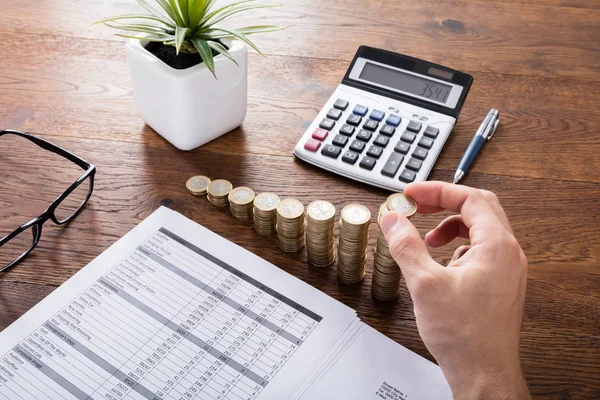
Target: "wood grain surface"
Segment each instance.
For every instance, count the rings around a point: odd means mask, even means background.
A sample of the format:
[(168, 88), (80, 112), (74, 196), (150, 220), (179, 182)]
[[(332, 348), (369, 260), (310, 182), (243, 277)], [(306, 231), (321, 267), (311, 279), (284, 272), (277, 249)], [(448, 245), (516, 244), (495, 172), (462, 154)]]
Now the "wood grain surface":
[[(433, 361), (417, 333), (410, 297), (404, 284), (397, 302), (381, 303), (371, 298), (369, 275), (360, 285), (342, 285), (336, 280), (334, 268), (318, 269), (307, 265), (304, 252), (291, 255), (278, 250), (275, 239), (259, 237), (248, 225), (185, 191), (186, 178), (198, 173), (252, 187), (256, 192), (267, 190), (308, 202), (321, 198), (332, 201), (338, 209), (351, 200), (364, 203), (374, 214), (389, 193), (327, 173), (292, 158), (293, 146), (341, 80), (358, 45), (366, 44), (411, 55), (469, 72), (475, 81), (457, 124), (430, 178), (448, 181), (480, 121), (491, 106), (500, 109), (502, 124), (463, 183), (497, 192), (530, 263), (521, 350), (524, 370), (533, 397), (541, 399), (600, 399), (600, 133), (600, 3), (590, 0), (361, 1), (357, 0), (287, 1), (279, 8), (252, 13), (234, 22), (241, 24), (257, 20), (295, 26), (283, 32), (255, 37), (267, 57), (249, 55), (248, 113), (242, 127), (191, 152), (178, 151), (145, 125), (136, 112), (122, 41), (106, 28), (88, 26), (101, 17), (137, 9), (134, 1), (42, 0), (37, 2), (0, 0), (0, 127), (30, 131), (70, 150), (98, 167), (95, 192), (86, 209), (66, 228), (45, 224), (41, 243), (23, 263), (0, 276), (0, 330), (6, 327), (160, 206), (166, 205), (254, 253), (357, 310), (363, 320), (401, 344)], [(0, 237), (43, 211), (80, 171), (31, 144), (1, 138), (0, 143)], [(412, 220), (424, 235), (446, 215), (417, 216)], [(459, 241), (431, 253), (445, 264)], [(376, 229), (372, 226), (369, 247), (373, 252)]]

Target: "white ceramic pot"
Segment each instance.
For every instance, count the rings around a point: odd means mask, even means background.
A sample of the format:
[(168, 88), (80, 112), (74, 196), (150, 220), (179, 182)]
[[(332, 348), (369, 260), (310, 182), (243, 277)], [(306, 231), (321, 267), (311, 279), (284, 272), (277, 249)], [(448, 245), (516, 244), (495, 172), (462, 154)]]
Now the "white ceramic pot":
[(146, 123), (177, 148), (183, 150), (190, 150), (202, 145), (238, 127), (245, 119), (247, 103), (247, 46), (239, 40), (224, 41), (238, 65), (222, 55), (214, 57), (216, 80), (204, 63), (182, 70), (173, 69), (144, 48), (146, 43), (136, 40), (129, 40), (126, 45), (127, 54), (136, 105), (139, 113)]

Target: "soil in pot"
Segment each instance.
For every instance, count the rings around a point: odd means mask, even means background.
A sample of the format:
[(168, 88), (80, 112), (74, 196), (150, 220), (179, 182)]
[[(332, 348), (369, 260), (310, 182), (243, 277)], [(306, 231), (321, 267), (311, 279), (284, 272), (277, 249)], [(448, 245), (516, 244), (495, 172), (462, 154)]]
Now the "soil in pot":
[[(185, 53), (181, 52), (177, 56), (175, 47), (158, 42), (149, 42), (144, 48), (154, 55), (166, 64), (175, 69), (186, 69), (201, 63), (203, 62), (199, 54), (197, 53)], [(217, 56), (219, 53), (214, 50), (212, 50), (213, 57)], [(228, 48), (226, 45), (219, 41), (227, 50)]]

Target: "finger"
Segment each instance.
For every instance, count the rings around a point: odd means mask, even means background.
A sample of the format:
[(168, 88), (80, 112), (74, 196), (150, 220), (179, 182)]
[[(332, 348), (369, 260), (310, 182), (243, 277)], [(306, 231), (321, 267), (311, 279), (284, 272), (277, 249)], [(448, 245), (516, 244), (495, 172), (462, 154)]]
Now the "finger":
[(490, 205), (499, 218), (499, 219), (503, 225), (509, 232), (513, 233), (512, 229), (509, 222), (508, 218), (496, 194), (493, 192), (483, 189), (479, 189), (479, 190)]
[(412, 223), (404, 216), (394, 212), (388, 212), (381, 219), (381, 227), (387, 241), (389, 247), (390, 253), (401, 269), (411, 293), (415, 290), (419, 280), (424, 276), (435, 274), (443, 268), (432, 259), (419, 233)]
[(451, 263), (457, 260), (462, 257), (465, 253), (471, 249), (471, 246), (469, 245), (461, 245), (463, 246), (459, 246), (455, 251), (451, 260)]
[(461, 185), (456, 185), (443, 182), (422, 182), (411, 184), (406, 187), (404, 192), (415, 199), (417, 203), (423, 206), (438, 207), (460, 213), (462, 217), (462, 221), (469, 230), (470, 239), (472, 244), (484, 242), (489, 238), (494, 236), (494, 232), (504, 227), (499, 218), (479, 190)]
[(425, 242), (431, 247), (435, 248), (444, 246), (458, 237), (463, 238), (469, 238), (469, 229), (464, 224), (460, 215), (454, 215), (445, 219), (435, 228), (425, 235)]

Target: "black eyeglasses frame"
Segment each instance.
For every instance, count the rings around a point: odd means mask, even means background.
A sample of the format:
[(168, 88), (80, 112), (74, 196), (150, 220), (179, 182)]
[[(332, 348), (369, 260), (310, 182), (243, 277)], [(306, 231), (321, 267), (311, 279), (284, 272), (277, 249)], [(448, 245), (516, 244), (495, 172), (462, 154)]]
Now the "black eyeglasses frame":
[[(33, 232), (33, 238), (32, 245), (14, 261), (4, 266), (0, 266), (0, 272), (1, 272), (17, 264), (25, 258), (37, 245), (41, 237), (43, 223), (50, 219), (57, 225), (64, 225), (71, 221), (74, 217), (78, 215), (88, 202), (93, 192), (96, 167), (90, 163), (62, 148), (41, 138), (27, 133), (14, 130), (0, 130), (0, 137), (9, 134), (15, 135), (29, 140), (39, 146), (45, 149), (62, 156), (73, 162), (86, 171), (59, 196), (50, 205), (41, 215), (25, 223), (6, 236), (0, 239), (0, 247), (27, 229), (32, 228)], [(89, 178), (90, 180), (90, 187), (87, 196), (76, 211), (68, 217), (63, 220), (59, 220), (55, 215), (55, 211), (58, 206), (67, 197), (83, 182)]]

